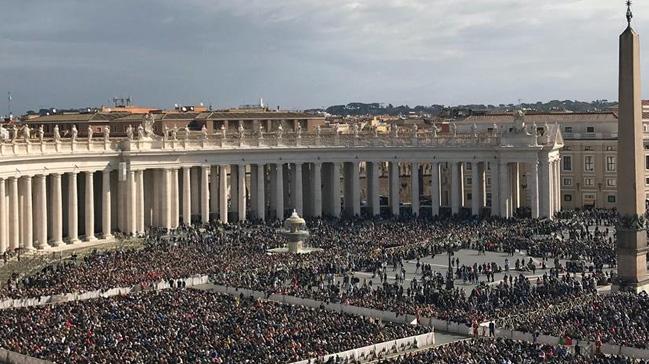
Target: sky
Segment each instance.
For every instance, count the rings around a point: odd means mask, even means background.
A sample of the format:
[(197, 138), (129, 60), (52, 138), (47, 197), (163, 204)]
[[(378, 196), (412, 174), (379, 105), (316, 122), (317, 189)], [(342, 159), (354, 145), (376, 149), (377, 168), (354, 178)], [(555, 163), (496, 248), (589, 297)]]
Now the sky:
[[(496, 104), (570, 99), (574, 100), (617, 99), (618, 36), (626, 26), (624, 0), (204, 0), (0, 0), (0, 115), (7, 113), (7, 91), (12, 93), (14, 114), (46, 107), (79, 107), (109, 105), (112, 97), (131, 96), (138, 105), (162, 107), (203, 103), (218, 108), (256, 103), (262, 96), (267, 104), (288, 109), (301, 109), (353, 102), (379, 102), (414, 105)], [(633, 27), (649, 40), (649, 1), (635, 1)], [(643, 58), (643, 84), (647, 85), (649, 55)], [(649, 53), (649, 42), (641, 43)], [(649, 86), (642, 91), (648, 96)]]

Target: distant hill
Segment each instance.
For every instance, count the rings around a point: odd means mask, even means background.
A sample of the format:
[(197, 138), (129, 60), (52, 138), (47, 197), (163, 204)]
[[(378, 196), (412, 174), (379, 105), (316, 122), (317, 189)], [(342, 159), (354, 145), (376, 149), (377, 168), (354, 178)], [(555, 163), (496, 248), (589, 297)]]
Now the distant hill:
[(407, 105), (393, 106), (392, 104), (376, 103), (360, 103), (356, 102), (345, 105), (336, 105), (328, 107), (324, 111), (332, 115), (345, 116), (357, 116), (366, 115), (377, 116), (384, 115), (397, 116), (401, 115), (406, 116), (410, 114), (433, 116), (458, 117), (479, 114), (505, 112), (510, 112), (517, 108), (522, 108), (527, 111), (536, 112), (591, 112), (606, 111), (617, 105), (617, 102), (605, 100), (598, 100), (590, 102), (567, 100), (554, 100), (547, 102), (523, 103), (519, 105), (509, 104), (490, 105), (478, 104), (447, 106), (434, 104), (429, 106), (420, 106), (411, 107)]

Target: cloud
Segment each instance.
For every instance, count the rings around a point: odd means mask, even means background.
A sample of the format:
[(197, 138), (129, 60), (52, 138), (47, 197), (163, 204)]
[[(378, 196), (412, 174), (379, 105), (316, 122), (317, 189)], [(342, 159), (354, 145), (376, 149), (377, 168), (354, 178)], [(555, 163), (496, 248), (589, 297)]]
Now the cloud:
[[(115, 0), (107, 2), (74, 0), (26, 0), (8, 5), (0, 15), (0, 86), (12, 91), (17, 108), (22, 111), (47, 106), (79, 106), (103, 104), (112, 96), (130, 94), (138, 103), (165, 106), (178, 102), (206, 102), (221, 106), (234, 106), (264, 97), (272, 103), (299, 108), (357, 101), (378, 101), (415, 104), (493, 103), (558, 98), (582, 99), (617, 98), (617, 36), (625, 26), (623, 1), (597, 0), (371, 0), (216, 0)], [(649, 17), (649, 3), (637, 3), (634, 25), (642, 33), (641, 19)]]

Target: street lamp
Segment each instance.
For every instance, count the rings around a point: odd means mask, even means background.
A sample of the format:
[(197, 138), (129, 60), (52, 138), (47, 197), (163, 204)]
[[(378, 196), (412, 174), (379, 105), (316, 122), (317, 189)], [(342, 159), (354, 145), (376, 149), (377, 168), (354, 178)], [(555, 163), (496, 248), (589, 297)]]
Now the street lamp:
[(447, 290), (451, 290), (454, 288), (454, 284), (452, 262), (452, 258), (454, 255), (454, 248), (452, 243), (449, 243), (447, 247), (448, 259), (448, 268), (446, 284), (446, 288)]

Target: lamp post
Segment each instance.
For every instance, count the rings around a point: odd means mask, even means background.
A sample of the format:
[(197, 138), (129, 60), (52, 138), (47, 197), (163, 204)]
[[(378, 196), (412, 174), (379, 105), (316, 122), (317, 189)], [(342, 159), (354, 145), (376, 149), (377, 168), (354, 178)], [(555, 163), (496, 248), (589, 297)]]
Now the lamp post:
[(446, 284), (446, 289), (451, 291), (454, 287), (453, 271), (452, 266), (452, 258), (454, 254), (453, 244), (449, 243), (447, 247), (448, 259), (448, 270)]

